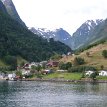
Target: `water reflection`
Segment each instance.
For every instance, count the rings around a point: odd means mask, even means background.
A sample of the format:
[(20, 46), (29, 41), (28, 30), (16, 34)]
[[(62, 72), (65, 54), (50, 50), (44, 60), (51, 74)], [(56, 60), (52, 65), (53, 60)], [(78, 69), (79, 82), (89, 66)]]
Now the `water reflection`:
[(0, 107), (107, 107), (106, 98), (107, 100), (107, 85), (106, 83), (102, 83), (98, 84), (99, 83), (93, 84), (89, 83), (73, 84), (58, 83), (44, 82), (28, 81), (24, 82), (18, 81), (19, 82), (9, 81), (0, 81)]

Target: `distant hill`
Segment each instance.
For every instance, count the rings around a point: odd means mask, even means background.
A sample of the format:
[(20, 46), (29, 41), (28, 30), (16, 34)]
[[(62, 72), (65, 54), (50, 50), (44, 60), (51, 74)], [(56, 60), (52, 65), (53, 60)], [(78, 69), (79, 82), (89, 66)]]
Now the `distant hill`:
[[(0, 59), (7, 58), (12, 58), (9, 56), (13, 56), (15, 57), (19, 56), (28, 61), (40, 61), (49, 59), (50, 57), (56, 53), (61, 54), (66, 53), (72, 50), (67, 46), (60, 42), (56, 42), (52, 39), (49, 40), (49, 43), (48, 41), (41, 38), (34, 34), (25, 27), (15, 19), (13, 19), (13, 17), (6, 12), (7, 9), (5, 7), (2, 2), (6, 2), (7, 2), (7, 4), (6, 6), (8, 7), (8, 2), (7, 1), (11, 1), (9, 0), (4, 0), (1, 2), (0, 0)], [(8, 56), (10, 57), (7, 57)]]
[(71, 37), (71, 35), (66, 31), (62, 28), (57, 29), (53, 30), (51, 30), (44, 28), (36, 28), (32, 27), (28, 29), (33, 32), (33, 33), (38, 35), (45, 39), (50, 40), (48, 39), (53, 38), (55, 41), (59, 41), (69, 46), (70, 48), (71, 45), (70, 44), (72, 43), (68, 42)]

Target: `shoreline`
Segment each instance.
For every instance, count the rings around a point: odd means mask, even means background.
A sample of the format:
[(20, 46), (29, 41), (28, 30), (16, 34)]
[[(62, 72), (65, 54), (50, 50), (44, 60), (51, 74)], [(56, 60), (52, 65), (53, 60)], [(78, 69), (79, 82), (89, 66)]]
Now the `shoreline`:
[(0, 81), (34, 81), (47, 82), (56, 82), (69, 83), (107, 83), (107, 80), (96, 80), (88, 79), (76, 80), (72, 80), (58, 79), (47, 79), (33, 78), (29, 78), (27, 79), (22, 79), (16, 80), (12, 80), (0, 79)]
[(91, 80), (93, 79), (87, 80), (71, 80), (57, 79), (41, 79), (37, 78), (39, 79), (35, 78), (37, 79), (23, 79), (19, 81), (35, 81), (48, 82), (59, 82), (72, 83), (107, 83), (107, 80)]

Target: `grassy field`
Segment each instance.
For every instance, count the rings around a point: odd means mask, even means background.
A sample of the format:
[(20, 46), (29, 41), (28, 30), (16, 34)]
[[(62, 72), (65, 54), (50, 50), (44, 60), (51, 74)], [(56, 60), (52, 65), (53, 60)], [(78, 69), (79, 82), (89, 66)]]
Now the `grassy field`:
[(0, 60), (0, 66), (5, 67), (6, 66), (5, 62), (4, 64), (2, 60)]
[[(65, 62), (72, 62), (72, 64), (75, 57), (79, 57), (84, 58), (86, 63), (83, 65), (92, 66), (93, 66), (99, 69), (101, 69), (101, 65), (102, 65), (105, 67), (103, 68), (107, 70), (107, 59), (102, 56), (102, 52), (103, 50), (107, 50), (107, 43), (103, 43), (105, 44), (100, 44), (97, 46), (95, 46), (87, 50), (86, 50), (78, 55), (70, 56), (65, 57), (60, 60), (60, 61)], [(90, 56), (89, 57), (85, 54), (88, 52), (90, 53)]]
[(44, 75), (43, 78), (46, 79), (59, 79), (72, 80), (80, 80), (82, 76), (82, 74), (80, 73), (51, 73), (53, 74)]
[(107, 80), (107, 76), (97, 76), (97, 78), (95, 79), (100, 80)]

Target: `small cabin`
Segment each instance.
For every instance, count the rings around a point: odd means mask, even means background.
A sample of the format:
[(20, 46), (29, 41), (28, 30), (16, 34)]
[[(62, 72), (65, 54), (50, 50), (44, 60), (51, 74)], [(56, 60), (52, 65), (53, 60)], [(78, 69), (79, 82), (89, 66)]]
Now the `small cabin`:
[(85, 75), (88, 76), (89, 76), (93, 73), (95, 72), (90, 70), (89, 71), (85, 71)]
[(107, 76), (107, 71), (103, 70), (99, 71), (99, 76)]

